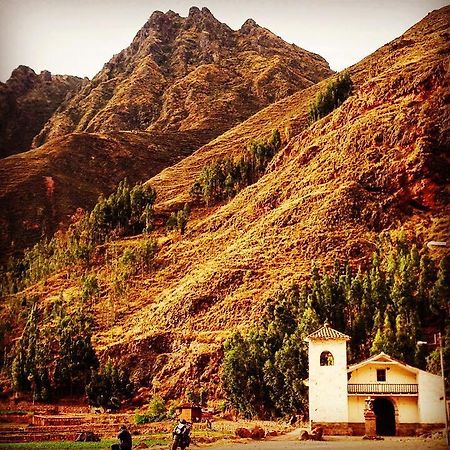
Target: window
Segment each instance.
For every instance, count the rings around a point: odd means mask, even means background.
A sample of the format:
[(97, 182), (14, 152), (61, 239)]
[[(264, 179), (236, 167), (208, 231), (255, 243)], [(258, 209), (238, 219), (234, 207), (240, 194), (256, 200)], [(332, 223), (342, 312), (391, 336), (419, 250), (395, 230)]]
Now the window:
[(320, 365), (323, 366), (330, 366), (334, 365), (334, 358), (330, 351), (325, 351), (321, 353), (320, 358)]
[(377, 369), (377, 381), (380, 382), (385, 382), (386, 380), (386, 369)]

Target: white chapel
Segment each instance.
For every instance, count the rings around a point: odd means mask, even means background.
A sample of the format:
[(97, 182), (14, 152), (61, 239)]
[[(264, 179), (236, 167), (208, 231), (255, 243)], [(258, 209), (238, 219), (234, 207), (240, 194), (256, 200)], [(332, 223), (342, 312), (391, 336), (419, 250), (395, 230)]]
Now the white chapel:
[(346, 345), (350, 337), (326, 325), (306, 337), (309, 349), (309, 414), (311, 427), (321, 425), (327, 434), (344, 434), (365, 435), (364, 411), (369, 400), (376, 416), (376, 430), (379, 435), (405, 436), (436, 429), (443, 428), (445, 423), (445, 399), (443, 382), (441, 377), (406, 364), (384, 353), (379, 354), (359, 363), (348, 366)]

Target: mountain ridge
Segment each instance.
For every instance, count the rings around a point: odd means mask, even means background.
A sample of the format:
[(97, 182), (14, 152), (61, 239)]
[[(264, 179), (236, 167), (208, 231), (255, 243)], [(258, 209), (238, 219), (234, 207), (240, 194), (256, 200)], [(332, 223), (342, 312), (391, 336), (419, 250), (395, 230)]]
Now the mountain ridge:
[(33, 138), (42, 128), (47, 121), (57, 109), (61, 103), (68, 100), (87, 81), (78, 77), (65, 75), (53, 75), (48, 71), (43, 71), (38, 75), (30, 68), (26, 66), (20, 66), (13, 70), (10, 78), (4, 83), (0, 83), (0, 158), (23, 152), (30, 148)]
[[(191, 8), (189, 16), (184, 18), (173, 12), (154, 12), (129, 46), (111, 58), (91, 81), (85, 81), (80, 89), (66, 98), (33, 141), (33, 152), (8, 161), (0, 161), (0, 171), (14, 178), (14, 170), (33, 173), (41, 167), (41, 182), (33, 181), (22, 185), (22, 191), (34, 193), (42, 190), (49, 173), (43, 171), (49, 155), (60, 160), (66, 154), (68, 166), (76, 161), (71, 133), (138, 133), (140, 141), (137, 147), (148, 168), (147, 178), (179, 160), (276, 99), (309, 85), (332, 73), (324, 59), (286, 43), (268, 31), (249, 21), (244, 27), (244, 32), (235, 31), (220, 22), (206, 9)], [(78, 207), (86, 209), (93, 206), (93, 199), (101, 191), (107, 196), (119, 182), (117, 174), (124, 172), (111, 157), (110, 169), (113, 178), (99, 188), (93, 176), (89, 189), (86, 183), (78, 190), (76, 176), (69, 182), (70, 175), (84, 169), (73, 165), (70, 174), (64, 174), (56, 167), (55, 186), (52, 209), (46, 206), (46, 196), (31, 195), (31, 203), (22, 210), (11, 199), (22, 194), (12, 190), (14, 184), (5, 181), (0, 188), (0, 201), (9, 207), (11, 221), (5, 211), (0, 217), (3, 228), (0, 241), (0, 249), (10, 254), (34, 244), (40, 235), (50, 236), (60, 224), (67, 225), (68, 219)], [(165, 157), (170, 149), (173, 154), (165, 159), (165, 166), (159, 161), (153, 165), (142, 142), (145, 136), (147, 132), (147, 146), (155, 158), (156, 137), (166, 136), (160, 150)], [(131, 181), (143, 180), (144, 172), (131, 161), (128, 177)], [(82, 149), (89, 139), (88, 135), (76, 135)], [(271, 76), (279, 68), (279, 76)], [(42, 223), (50, 223), (43, 231)], [(34, 232), (28, 229), (31, 222)], [(129, 149), (128, 142), (123, 147)]]
[[(119, 130), (159, 131), (170, 130), (204, 129), (208, 127), (208, 117), (220, 116), (225, 123), (221, 126), (215, 126), (217, 135), (249, 116), (267, 104), (314, 83), (332, 73), (324, 59), (316, 55), (286, 43), (272, 33), (250, 22), (242, 30), (235, 31), (218, 21), (207, 8), (192, 7), (186, 19), (171, 11), (167, 13), (154, 12), (135, 37), (130, 46), (111, 58), (80, 95), (76, 96), (51, 119), (34, 141), (33, 146), (37, 147), (55, 136), (74, 131), (101, 132)], [(283, 69), (286, 73), (273, 84), (267, 78), (267, 70), (265, 66)], [(255, 58), (261, 58), (259, 66), (255, 65)], [(214, 103), (210, 97), (214, 91)], [(292, 64), (290, 68), (284, 60)]]

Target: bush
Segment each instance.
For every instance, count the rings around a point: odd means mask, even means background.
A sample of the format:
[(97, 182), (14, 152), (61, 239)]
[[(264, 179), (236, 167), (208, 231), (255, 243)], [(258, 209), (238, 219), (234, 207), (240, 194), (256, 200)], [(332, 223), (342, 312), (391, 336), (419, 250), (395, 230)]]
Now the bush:
[(142, 424), (161, 421), (167, 418), (167, 410), (166, 405), (163, 399), (159, 396), (154, 396), (150, 401), (145, 412), (141, 414), (142, 413), (135, 413), (135, 424)]

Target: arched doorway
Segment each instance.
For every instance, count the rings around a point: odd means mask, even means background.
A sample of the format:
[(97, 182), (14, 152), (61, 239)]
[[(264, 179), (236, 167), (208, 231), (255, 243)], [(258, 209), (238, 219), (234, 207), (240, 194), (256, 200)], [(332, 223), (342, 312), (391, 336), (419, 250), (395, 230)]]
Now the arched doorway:
[(395, 411), (393, 403), (389, 399), (385, 398), (379, 398), (374, 400), (373, 409), (375, 413), (376, 417), (376, 430), (378, 435), (383, 436), (396, 436), (395, 415)]

